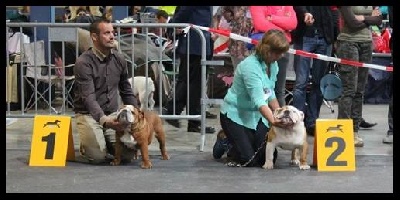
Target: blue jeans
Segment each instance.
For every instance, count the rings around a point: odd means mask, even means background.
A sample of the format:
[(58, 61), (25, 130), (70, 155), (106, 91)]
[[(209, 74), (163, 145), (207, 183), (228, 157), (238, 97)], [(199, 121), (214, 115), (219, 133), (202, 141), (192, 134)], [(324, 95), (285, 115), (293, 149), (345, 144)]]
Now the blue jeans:
[[(322, 93), (320, 89), (320, 81), (327, 71), (328, 62), (321, 60), (316, 59), (312, 60), (312, 67), (311, 64), (311, 58), (298, 56), (296, 55), (294, 59), (294, 69), (296, 76), (295, 84), (293, 92), (293, 106), (304, 112), (307, 117), (305, 119), (305, 124), (307, 128), (315, 125), (315, 121), (319, 116), (320, 112), (320, 108), (323, 102), (323, 97)], [(319, 54), (331, 56), (332, 49), (332, 45), (326, 43), (325, 39), (317, 36), (315, 37), (303, 37), (303, 41), (299, 43), (294, 43), (294, 48), (297, 49), (316, 54)], [(310, 82), (312, 86), (309, 88), (309, 92), (307, 95), (307, 88)]]

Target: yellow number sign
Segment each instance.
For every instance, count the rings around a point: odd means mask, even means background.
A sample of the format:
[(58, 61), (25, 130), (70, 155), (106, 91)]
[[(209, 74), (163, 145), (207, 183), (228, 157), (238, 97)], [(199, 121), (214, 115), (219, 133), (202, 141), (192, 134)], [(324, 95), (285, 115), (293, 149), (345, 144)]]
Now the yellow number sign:
[(355, 171), (355, 155), (354, 142), (353, 123), (351, 119), (316, 119), (316, 129), (314, 145), (314, 165), (318, 165), (317, 166), (318, 171)]
[(65, 166), (67, 160), (74, 160), (75, 158), (74, 146), (72, 134), (71, 117), (67, 116), (45, 115), (37, 115), (34, 119), (33, 136), (32, 134), (31, 150), (29, 164), (29, 166)]

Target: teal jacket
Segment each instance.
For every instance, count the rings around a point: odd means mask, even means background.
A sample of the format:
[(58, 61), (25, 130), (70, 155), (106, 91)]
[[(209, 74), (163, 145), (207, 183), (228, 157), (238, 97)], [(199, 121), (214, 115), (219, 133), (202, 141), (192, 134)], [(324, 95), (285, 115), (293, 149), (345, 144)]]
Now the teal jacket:
[(270, 66), (270, 78), (267, 74), (266, 65), (264, 61), (260, 62), (254, 54), (252, 54), (239, 63), (234, 74), (233, 84), (228, 90), (220, 110), (222, 114), (227, 114), (227, 117), (233, 121), (248, 128), (255, 130), (259, 120), (261, 117), (263, 122), (268, 128), (269, 126), (268, 121), (263, 117), (259, 111), (259, 108), (264, 105), (267, 105), (269, 101), (276, 98), (274, 91), (277, 74), (279, 70), (277, 62), (272, 63)]

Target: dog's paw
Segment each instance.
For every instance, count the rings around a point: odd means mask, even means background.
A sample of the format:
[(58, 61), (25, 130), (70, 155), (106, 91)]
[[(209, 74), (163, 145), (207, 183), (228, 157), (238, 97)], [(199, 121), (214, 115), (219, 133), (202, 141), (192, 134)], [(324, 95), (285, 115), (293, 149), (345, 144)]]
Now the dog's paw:
[(271, 160), (266, 161), (265, 164), (261, 167), (264, 169), (273, 169), (273, 161)]
[(291, 159), (290, 165), (293, 166), (299, 166), (300, 165), (300, 161), (296, 159), (292, 160)]
[(143, 169), (151, 169), (152, 167), (152, 163), (150, 162), (142, 162), (141, 167)]
[(110, 164), (110, 165), (115, 166), (116, 166), (120, 165), (121, 161), (117, 159), (115, 159), (111, 161)]
[(137, 149), (135, 149), (133, 157), (133, 160), (137, 160), (139, 156), (138, 153)]
[(309, 170), (310, 169), (310, 165), (306, 164), (301, 164), (300, 166), (299, 164), (299, 169), (302, 170)]
[(163, 155), (162, 156), (162, 160), (169, 160), (170, 158), (171, 157), (167, 154)]

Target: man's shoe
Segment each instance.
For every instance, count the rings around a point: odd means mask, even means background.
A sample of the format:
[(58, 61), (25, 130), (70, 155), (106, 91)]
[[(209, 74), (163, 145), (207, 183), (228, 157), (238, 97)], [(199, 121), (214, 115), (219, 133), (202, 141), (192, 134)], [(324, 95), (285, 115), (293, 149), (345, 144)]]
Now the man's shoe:
[[(180, 128), (180, 124), (178, 120), (166, 119), (165, 120), (166, 122), (171, 125), (175, 127), (176, 128)], [(165, 115), (171, 115), (173, 114), (169, 113), (167, 109), (165, 108), (162, 109), (162, 114)]]
[(309, 126), (311, 127), (306, 128), (306, 133), (310, 136), (314, 136), (315, 134), (315, 125), (313, 126)]
[[(187, 131), (190, 132), (201, 132), (201, 128), (199, 124), (198, 126), (188, 126)], [(209, 134), (213, 134), (215, 131), (216, 130), (212, 127), (206, 127), (205, 130), (205, 132)]]
[(217, 117), (217, 115), (213, 114), (208, 111), (206, 111), (206, 118), (212, 119), (216, 119)]
[(227, 153), (230, 147), (229, 142), (223, 130), (220, 130), (217, 135), (217, 138), (215, 143), (213, 147), (213, 155), (214, 159), (220, 159), (225, 153), (226, 151)]
[(383, 138), (382, 142), (386, 144), (392, 144), (393, 142), (393, 135), (387, 135)]
[(367, 122), (362, 118), (360, 123), (359, 126), (361, 128), (366, 128), (366, 129), (374, 127), (374, 126), (378, 124), (376, 123), (371, 123)]
[(171, 125), (175, 127), (176, 128), (180, 128), (180, 124), (178, 120), (171, 120), (165, 119), (166, 122)]

